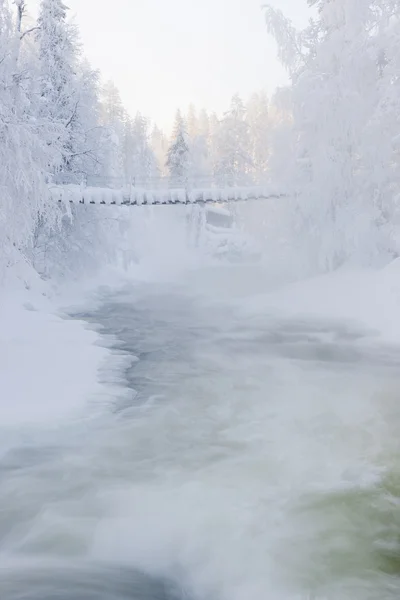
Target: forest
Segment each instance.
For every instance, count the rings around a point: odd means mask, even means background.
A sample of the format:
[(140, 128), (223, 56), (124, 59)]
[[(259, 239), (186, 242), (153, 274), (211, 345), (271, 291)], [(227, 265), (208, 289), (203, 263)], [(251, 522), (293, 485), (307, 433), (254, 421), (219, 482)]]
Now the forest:
[(275, 230), (288, 237), (296, 255), (301, 255), (306, 272), (330, 271), (349, 261), (367, 265), (398, 256), (399, 247), (399, 152), (400, 148), (399, 95), (400, 40), (399, 4), (398, 0), (310, 0), (311, 17), (308, 26), (299, 32), (280, 10), (265, 6), (266, 32), (275, 37), (279, 58), (289, 73), (291, 85), (278, 89), (270, 99), (261, 90), (245, 101), (236, 94), (222, 116), (193, 106), (177, 108), (173, 131), (165, 133), (148, 116), (130, 113), (122, 104), (117, 87), (111, 82), (104, 83), (86, 60), (77, 28), (62, 0), (42, 0), (37, 22), (29, 14), (29, 0), (0, 1), (0, 103), (1, 107), (0, 140), (0, 231), (1, 239), (0, 260), (2, 271), (23, 258), (33, 263), (53, 246), (76, 247), (90, 234), (92, 244), (98, 227), (103, 238), (104, 224), (94, 211), (85, 226), (85, 212), (56, 207), (48, 195), (48, 182), (116, 186), (127, 182), (144, 187), (214, 185), (230, 186), (270, 182), (280, 187), (292, 200), (274, 208)]

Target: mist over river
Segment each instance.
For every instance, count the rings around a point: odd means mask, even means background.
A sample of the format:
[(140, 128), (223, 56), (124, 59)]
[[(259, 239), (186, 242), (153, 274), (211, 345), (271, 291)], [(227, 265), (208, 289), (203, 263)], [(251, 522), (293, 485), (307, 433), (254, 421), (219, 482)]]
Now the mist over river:
[(374, 333), (356, 323), (264, 311), (250, 313), (241, 309), (249, 297), (261, 291), (260, 274), (252, 273), (243, 284), (242, 271), (220, 268), (202, 270), (172, 282), (133, 282), (120, 289), (99, 289), (96, 308), (71, 311), (70, 318), (79, 318), (100, 329), (103, 341), (115, 356), (101, 376), (120, 385), (121, 393), (98, 402), (94, 417), (59, 428), (32, 432), (0, 456), (0, 599), (5, 600), (261, 600), (397, 600), (400, 595), (400, 457), (400, 346), (384, 344)]

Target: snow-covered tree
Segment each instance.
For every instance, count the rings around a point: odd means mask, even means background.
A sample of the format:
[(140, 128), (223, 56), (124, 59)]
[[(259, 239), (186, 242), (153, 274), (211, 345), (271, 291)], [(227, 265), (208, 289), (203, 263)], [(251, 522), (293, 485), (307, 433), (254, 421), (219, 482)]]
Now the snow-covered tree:
[[(0, 273), (2, 277), (7, 267), (20, 263), (34, 265), (43, 276), (76, 272), (81, 268), (107, 262), (113, 253), (115, 239), (126, 233), (127, 220), (117, 208), (105, 212), (102, 208), (58, 205), (50, 196), (48, 186), (52, 177), (60, 172), (86, 177), (115, 171), (114, 165), (120, 161), (125, 120), (125, 112), (115, 89), (106, 92), (104, 106), (100, 101), (99, 76), (82, 57), (77, 29), (67, 19), (67, 7), (59, 0), (42, 0), (38, 22), (28, 18), (25, 0), (0, 0)], [(153, 153), (149, 152), (143, 163), (150, 166)], [(117, 151), (113, 152), (113, 140)]]
[(190, 151), (185, 122), (180, 111), (178, 110), (176, 115), (173, 133), (170, 145), (168, 149), (166, 166), (169, 168), (170, 184), (173, 187), (186, 187), (188, 184), (189, 171), (190, 165)]
[(189, 140), (190, 151), (189, 166), (189, 179), (194, 186), (201, 187), (208, 187), (210, 182), (211, 174), (211, 168), (208, 144), (208, 141), (205, 135), (199, 134)]
[(248, 126), (250, 145), (250, 153), (252, 161), (252, 170), (254, 179), (259, 182), (265, 181), (267, 177), (268, 166), (271, 150), (271, 126), (269, 110), (269, 101), (266, 93), (262, 92), (253, 94), (247, 104), (246, 119)]
[(105, 162), (105, 166), (104, 175), (110, 178), (115, 178), (115, 180), (120, 180), (124, 179), (124, 158), (123, 154), (124, 136), (126, 112), (123, 106), (119, 92), (117, 88), (113, 82), (109, 81), (102, 89), (101, 106), (101, 122), (104, 127), (105, 135), (104, 143), (107, 145), (107, 154)]
[(376, 60), (377, 81), (372, 113), (363, 134), (362, 157), (359, 161), (358, 172), (359, 192), (362, 197), (371, 199), (376, 217), (377, 228), (380, 234), (379, 238), (380, 250), (386, 247), (393, 256), (400, 255), (400, 176), (400, 64), (400, 2), (396, 0), (377, 0), (369, 9), (368, 27), (371, 33), (368, 37), (370, 55)]
[(251, 181), (250, 172), (253, 166), (250, 150), (249, 128), (246, 119), (246, 110), (243, 102), (239, 96), (235, 95), (232, 99), (230, 109), (225, 114), (219, 125), (214, 133), (214, 173), (216, 180), (220, 185), (227, 186), (241, 185)]
[(203, 136), (207, 141), (209, 144), (210, 132), (210, 118), (206, 109), (202, 109), (199, 114), (198, 121), (198, 131), (199, 135)]
[[(391, 143), (399, 122), (382, 97), (383, 89), (392, 90), (397, 78), (388, 72), (395, 63), (398, 50), (387, 32), (398, 22), (399, 3), (395, 0), (320, 0), (309, 2), (317, 8), (317, 16), (304, 31), (297, 32), (292, 25), (279, 11), (267, 7), (267, 25), (277, 39), (280, 58), (288, 70), (292, 80), (291, 95), (293, 114), (292, 140), (285, 158), (287, 173), (292, 181), (296, 181), (302, 225), (302, 236), (308, 235), (310, 257), (318, 257), (317, 267), (321, 269), (333, 268), (351, 257), (370, 261), (378, 246), (385, 245), (386, 229), (376, 225), (388, 219), (382, 211), (382, 191), (390, 185), (392, 157)], [(390, 113), (390, 128), (382, 129), (383, 115)], [(385, 167), (379, 154), (384, 147)], [(386, 59), (393, 50), (391, 60)]]
[(186, 117), (188, 137), (189, 155), (188, 178), (193, 186), (206, 187), (210, 184), (211, 166), (209, 152), (209, 126), (207, 113), (203, 110), (198, 117), (195, 107), (191, 103)]
[(294, 134), (293, 121), (292, 91), (290, 87), (283, 87), (277, 89), (273, 96), (269, 107), (268, 156), (268, 173), (269, 177), (287, 193), (297, 190), (297, 184), (295, 176), (291, 167), (291, 159), (294, 154), (294, 147), (297, 141)]
[(42, 0), (40, 7), (36, 36), (39, 49), (39, 91), (40, 95), (39, 116), (55, 124), (59, 129), (59, 138), (62, 149), (62, 171), (74, 171), (74, 160), (77, 154), (77, 141), (82, 135), (82, 128), (78, 118), (79, 96), (77, 89), (77, 74), (78, 50), (76, 30), (67, 21), (67, 6), (60, 0)]
[(128, 117), (125, 123), (125, 136), (124, 151), (125, 173), (127, 180), (134, 182), (137, 186), (152, 187), (158, 176), (158, 170), (157, 161), (149, 142), (149, 121), (138, 112), (134, 120)]
[(152, 128), (151, 136), (151, 140), (150, 144), (156, 160), (157, 170), (160, 176), (163, 177), (167, 175), (166, 164), (167, 157), (168, 143), (167, 138), (162, 130), (156, 125)]
[(195, 106), (192, 104), (190, 104), (188, 110), (186, 118), (187, 126), (187, 132), (189, 137), (193, 139), (199, 134), (199, 123), (197, 115)]
[[(0, 198), (0, 262), (3, 268), (21, 259), (22, 253), (32, 238), (38, 219), (45, 219), (51, 227), (57, 222), (58, 208), (50, 201), (46, 181), (49, 164), (56, 165), (61, 157), (56, 141), (57, 137), (52, 122), (45, 118), (38, 119), (31, 111), (32, 105), (31, 98), (26, 94), (28, 74), (19, 70), (17, 57), (21, 31), (15, 28), (7, 0), (0, 0), (0, 182), (1, 193)], [(48, 144), (48, 139), (54, 139), (54, 144), (51, 148)]]
[(101, 109), (99, 93), (99, 73), (91, 68), (90, 64), (85, 60), (78, 62), (75, 84), (75, 97), (74, 116), (70, 126), (70, 150), (68, 164), (64, 166), (64, 170), (70, 171), (73, 176), (71, 181), (89, 180), (103, 171), (107, 158), (104, 140), (106, 132), (101, 124)]

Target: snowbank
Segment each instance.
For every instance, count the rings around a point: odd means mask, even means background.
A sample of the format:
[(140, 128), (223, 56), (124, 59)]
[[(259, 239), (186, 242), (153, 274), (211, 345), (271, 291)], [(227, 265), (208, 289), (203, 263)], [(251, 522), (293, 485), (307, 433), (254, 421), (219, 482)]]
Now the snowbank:
[(342, 269), (332, 273), (283, 286), (268, 293), (263, 293), (246, 300), (243, 310), (248, 315), (271, 312), (287, 316), (293, 314), (307, 318), (325, 318), (351, 321), (373, 330), (384, 339), (390, 342), (399, 343), (400, 339), (400, 258), (381, 269), (358, 270)]
[(25, 434), (43, 427), (57, 429), (79, 419), (82, 424), (82, 418), (91, 418), (97, 414), (105, 396), (109, 397), (112, 391), (100, 383), (99, 372), (109, 357), (109, 351), (97, 345), (100, 335), (88, 329), (85, 323), (77, 320), (65, 319), (58, 315), (57, 305), (63, 304), (62, 296), (50, 300), (51, 292), (49, 286), (29, 272), (29, 278), (15, 278), (0, 290), (0, 450), (4, 451), (6, 446), (24, 438)]
[(94, 346), (97, 337), (95, 333), (86, 330), (81, 323), (74, 321), (65, 321), (52, 313), (50, 306), (40, 306), (37, 302), (26, 299), (25, 303), (21, 304), (21, 298), (10, 295), (3, 305), (3, 309), (0, 314), (0, 428), (11, 426), (52, 423), (72, 416), (98, 391), (97, 372), (100, 362), (105, 359), (106, 350)]

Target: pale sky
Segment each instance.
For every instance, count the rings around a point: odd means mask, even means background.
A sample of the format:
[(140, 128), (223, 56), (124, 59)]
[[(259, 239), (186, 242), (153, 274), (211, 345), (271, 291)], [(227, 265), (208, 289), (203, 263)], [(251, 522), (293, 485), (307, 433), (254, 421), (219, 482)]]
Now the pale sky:
[[(178, 107), (185, 111), (191, 101), (198, 109), (203, 107), (221, 113), (228, 107), (231, 96), (237, 92), (245, 99), (254, 91), (265, 89), (270, 92), (288, 80), (277, 59), (275, 43), (268, 35), (261, 6), (268, 0), (64, 0), (79, 26), (86, 56), (95, 68), (100, 70), (104, 79), (112, 79), (120, 91), (124, 105), (132, 115), (139, 111), (164, 127), (168, 128)], [(271, 4), (281, 9), (299, 26), (304, 26), (310, 14), (305, 0), (270, 0)], [(34, 13), (40, 0), (27, 0), (28, 8)]]

